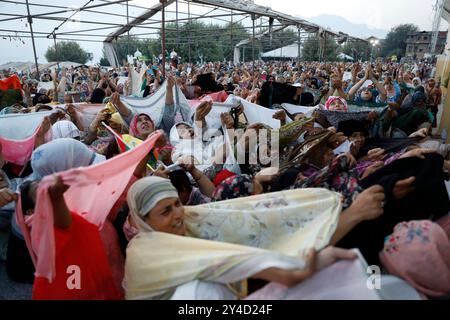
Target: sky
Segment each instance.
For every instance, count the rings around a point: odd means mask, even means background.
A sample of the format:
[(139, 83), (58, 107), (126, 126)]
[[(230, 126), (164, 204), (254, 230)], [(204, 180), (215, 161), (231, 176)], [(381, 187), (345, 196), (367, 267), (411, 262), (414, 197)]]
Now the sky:
[[(292, 15), (306, 18), (326, 14), (339, 16), (357, 24), (366, 24), (370, 27), (388, 30), (396, 25), (404, 23), (413, 23), (417, 25), (423, 30), (431, 30), (433, 19), (433, 6), (437, 0), (339, 0), (253, 0), (257, 4), (270, 7), (274, 10)], [(0, 22), (0, 64), (6, 63), (10, 61), (34, 61), (31, 40), (23, 37), (19, 40), (2, 39), (6, 35), (14, 36), (14, 32), (7, 32), (3, 30), (14, 30), (29, 31), (29, 27), (26, 23), (26, 19)], [(121, 24), (127, 22), (125, 17), (99, 15), (88, 13), (80, 13), (73, 17), (83, 20), (106, 22)], [(0, 0), (0, 20), (10, 17), (1, 14), (21, 14), (26, 15), (26, 6), (8, 3)], [(40, 36), (44, 37), (54, 29), (60, 22), (34, 19), (33, 27), (35, 32), (43, 32)], [(29, 0), (30, 3), (42, 3), (55, 5), (76, 7), (84, 4), (87, 0)], [(102, 44), (93, 42), (79, 42), (83, 48), (94, 55), (93, 63), (97, 63), (102, 56)], [(53, 45), (53, 40), (45, 39), (36, 39), (36, 47), (39, 63), (46, 63), (44, 55), (48, 46)], [(96, 25), (68, 22), (58, 31), (63, 32), (71, 32), (82, 29), (94, 28)], [(125, 15), (125, 6), (116, 5), (109, 8), (103, 7), (95, 10)], [(42, 8), (30, 6), (31, 14), (37, 14), (52, 11), (62, 10), (57, 8)], [(159, 0), (134, 0), (134, 4), (143, 5), (156, 4)], [(97, 33), (101, 33), (101, 37), (89, 37), (89, 39), (102, 40), (104, 35), (115, 29), (108, 29)], [(144, 10), (130, 7), (130, 15), (137, 15)], [(136, 29), (132, 33), (156, 32), (148, 29)], [(187, 11), (187, 6), (180, 4), (180, 11)], [(205, 13), (205, 9), (197, 9), (194, 13)], [(70, 13), (53, 16), (68, 17)], [(168, 18), (174, 17), (174, 13), (168, 13)], [(95, 0), (94, 4), (101, 3), (103, 0)], [(160, 14), (153, 18), (160, 21)], [(442, 22), (443, 27), (447, 26), (446, 22)], [(26, 0), (14, 0), (22, 3)], [(170, 9), (175, 10), (175, 4)], [(178, 18), (184, 18), (181, 14)]]

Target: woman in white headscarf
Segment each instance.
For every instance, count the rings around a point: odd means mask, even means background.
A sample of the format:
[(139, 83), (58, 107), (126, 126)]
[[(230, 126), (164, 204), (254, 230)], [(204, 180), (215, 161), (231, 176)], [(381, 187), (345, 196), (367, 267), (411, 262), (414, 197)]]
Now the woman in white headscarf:
[(74, 139), (66, 138), (54, 140), (39, 147), (32, 153), (31, 164), (33, 171), (32, 179), (40, 179), (48, 175), (68, 170), (73, 168), (89, 166), (101, 162), (106, 161), (105, 157), (98, 154), (91, 150), (81, 142)]
[[(218, 172), (224, 168), (235, 173), (240, 174), (240, 170), (239, 166), (232, 155), (231, 148), (226, 135), (224, 135), (218, 130), (208, 128), (205, 118), (212, 109), (212, 102), (203, 102), (197, 109), (195, 117), (195, 121), (193, 125), (186, 122), (180, 122), (174, 125), (170, 131), (170, 142), (174, 148), (172, 155), (172, 160), (174, 163), (181, 162), (185, 162), (186, 157), (193, 159), (194, 163), (198, 169), (202, 171), (213, 179), (215, 174), (209, 174), (210, 171)], [(225, 153), (228, 147), (227, 156), (225, 159)], [(199, 125), (201, 122), (201, 128)]]
[(53, 140), (57, 139), (66, 138), (70, 138), (78, 140), (82, 139), (81, 138), (81, 133), (80, 131), (73, 122), (67, 120), (63, 120), (55, 123), (52, 127), (52, 136)]
[(127, 248), (124, 285), (127, 299), (235, 299), (247, 296), (247, 279), (260, 279), (292, 287), (309, 277), (317, 270), (324, 268), (339, 259), (353, 259), (357, 256), (352, 252), (333, 248), (321, 251), (314, 260), (315, 251), (310, 249), (321, 250), (327, 246), (335, 230), (341, 207), (339, 195), (322, 189), (299, 190), (227, 201), (193, 207), (182, 207), (176, 190), (166, 178), (149, 177), (140, 180), (131, 187), (127, 198), (132, 219), (139, 230), (138, 235), (133, 238)]

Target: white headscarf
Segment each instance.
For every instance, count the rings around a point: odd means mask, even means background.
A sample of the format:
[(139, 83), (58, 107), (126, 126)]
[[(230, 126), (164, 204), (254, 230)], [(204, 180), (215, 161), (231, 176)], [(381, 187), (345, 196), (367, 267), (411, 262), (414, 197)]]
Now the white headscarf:
[(33, 171), (33, 179), (40, 179), (51, 174), (65, 171), (73, 168), (84, 167), (92, 165), (107, 160), (104, 156), (97, 154), (81, 142), (74, 139), (66, 138), (54, 140), (41, 146), (34, 151), (31, 158), (31, 164)]
[(132, 218), (137, 225), (140, 231), (147, 232), (152, 232), (154, 231), (151, 226), (146, 223), (143, 219), (156, 205), (160, 201), (169, 198), (178, 198), (178, 194), (174, 186), (172, 185), (170, 180), (158, 177), (147, 177), (142, 179), (141, 179), (132, 185), (128, 192), (127, 200)]
[(80, 137), (80, 130), (70, 121), (66, 120), (62, 120), (55, 123), (52, 127), (52, 134), (53, 140), (57, 139), (66, 138), (75, 138)]

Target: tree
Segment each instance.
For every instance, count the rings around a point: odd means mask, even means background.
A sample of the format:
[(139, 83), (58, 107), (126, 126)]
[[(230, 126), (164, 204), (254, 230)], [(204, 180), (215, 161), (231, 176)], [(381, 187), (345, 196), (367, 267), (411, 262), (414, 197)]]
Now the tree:
[(61, 41), (56, 44), (56, 51), (54, 46), (50, 46), (47, 50), (45, 54), (47, 61), (69, 61), (76, 62), (81, 64), (85, 64), (89, 59), (89, 53), (82, 49), (78, 43), (74, 41), (70, 41), (64, 42)]
[(342, 53), (346, 54), (352, 57), (357, 61), (358, 60), (367, 61), (370, 59), (371, 49), (369, 43), (360, 41), (347, 41), (342, 47)]
[(407, 46), (406, 42), (409, 33), (416, 32), (420, 30), (416, 25), (412, 24), (403, 24), (395, 27), (391, 29), (383, 43), (382, 56), (390, 56), (394, 55), (403, 56), (405, 55)]
[(161, 44), (159, 39), (140, 39), (134, 36), (130, 35), (129, 39), (127, 35), (120, 37), (112, 43), (117, 55), (119, 62), (126, 61), (127, 59), (127, 55), (133, 55), (138, 50), (145, 56), (150, 59), (154, 56), (158, 56), (161, 51)]
[(106, 67), (111, 66), (111, 65), (107, 58), (103, 57), (100, 60), (100, 64), (101, 66), (105, 66)]
[[(313, 35), (309, 35), (307, 39), (301, 44), (303, 45), (302, 52), (302, 59), (306, 61), (320, 61), (319, 52), (319, 39), (316, 33)], [(340, 50), (339, 46), (334, 38), (328, 35), (326, 38), (325, 60), (330, 61), (336, 61)]]

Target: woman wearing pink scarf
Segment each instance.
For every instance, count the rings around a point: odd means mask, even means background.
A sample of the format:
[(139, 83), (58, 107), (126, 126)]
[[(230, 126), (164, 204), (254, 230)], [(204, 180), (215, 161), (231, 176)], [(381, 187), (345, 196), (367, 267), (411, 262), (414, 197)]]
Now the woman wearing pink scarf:
[(155, 131), (155, 125), (153, 121), (149, 115), (142, 113), (141, 114), (135, 115), (132, 119), (130, 125), (130, 134), (135, 137), (142, 140), (146, 140), (146, 139), (149, 135)]
[(348, 106), (347, 101), (343, 98), (339, 96), (333, 96), (329, 97), (325, 105), (325, 109), (331, 111), (337, 111), (344, 112), (348, 112)]
[(389, 273), (400, 277), (404, 279), (420, 292), (429, 297), (442, 297), (450, 294), (450, 244), (449, 235), (438, 224), (425, 220), (400, 223), (395, 227), (394, 232), (391, 236), (387, 238), (384, 249), (380, 254), (380, 260)]

